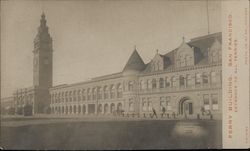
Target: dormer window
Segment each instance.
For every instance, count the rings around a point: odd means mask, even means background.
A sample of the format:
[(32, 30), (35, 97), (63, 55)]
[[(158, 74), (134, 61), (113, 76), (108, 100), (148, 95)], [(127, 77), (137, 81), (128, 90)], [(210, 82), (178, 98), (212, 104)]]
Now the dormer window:
[(219, 58), (217, 51), (215, 50), (213, 50), (211, 54), (212, 56), (211, 55), (212, 58), (211, 59), (212, 63), (217, 62), (218, 62), (218, 56)]
[(176, 63), (177, 67), (183, 67), (190, 66), (194, 65), (194, 48), (189, 45), (188, 45), (184, 40), (178, 49), (176, 55)]
[(153, 71), (159, 71), (160, 70), (162, 66), (160, 62), (161, 61), (157, 61), (153, 62)]
[(179, 62), (179, 67), (183, 67), (192, 65), (192, 58), (189, 54), (185, 54), (182, 52), (180, 52), (178, 60)]
[(156, 79), (153, 79), (152, 82), (152, 87), (153, 89), (157, 88)]
[(221, 50), (221, 45), (220, 43), (216, 38), (214, 42), (211, 47), (212, 48), (208, 48), (209, 53), (210, 55), (209, 54), (210, 59), (209, 59), (211, 63), (213, 63), (220, 62), (222, 57)]

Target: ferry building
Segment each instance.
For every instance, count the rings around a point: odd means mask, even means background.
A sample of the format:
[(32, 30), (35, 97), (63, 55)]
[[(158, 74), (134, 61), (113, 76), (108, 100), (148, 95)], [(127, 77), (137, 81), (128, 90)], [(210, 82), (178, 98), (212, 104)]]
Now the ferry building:
[(217, 119), (221, 119), (222, 111), (222, 58), (221, 33), (215, 33), (194, 38), (187, 42), (184, 39), (175, 50), (166, 50), (167, 54), (159, 54), (158, 49), (150, 62), (144, 62), (138, 53), (136, 49), (131, 50), (131, 55), (125, 66), (120, 72), (99, 77), (95, 77), (88, 81), (71, 84), (67, 84), (56, 86), (52, 86), (52, 74), (53, 54), (52, 39), (49, 33), (46, 23), (45, 15), (43, 14), (40, 21), (37, 36), (35, 37), (33, 55), (34, 55), (33, 68), (33, 86), (29, 88), (19, 89), (13, 95), (15, 110), (21, 112), (26, 105), (30, 105), (32, 114), (54, 114), (63, 116), (74, 115), (112, 115), (121, 111), (125, 114), (146, 115), (152, 114), (154, 108), (158, 114), (162, 113), (162, 109), (165, 108), (166, 114), (173, 115), (180, 117), (196, 117), (203, 114), (202, 112), (208, 113)]

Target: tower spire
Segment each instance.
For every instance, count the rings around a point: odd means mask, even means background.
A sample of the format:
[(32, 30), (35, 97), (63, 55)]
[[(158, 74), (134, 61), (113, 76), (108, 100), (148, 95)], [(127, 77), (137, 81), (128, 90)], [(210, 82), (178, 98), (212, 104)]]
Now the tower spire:
[(207, 24), (208, 28), (207, 26), (208, 30), (208, 34), (210, 34), (209, 23), (209, 13), (208, 4), (208, 0), (206, 0), (206, 4), (207, 12)]
[(46, 24), (47, 21), (46, 20), (45, 14), (46, 13), (42, 12), (40, 20), (40, 26), (38, 28), (38, 32), (36, 36), (36, 42), (37, 40), (40, 41), (38, 40), (43, 38), (41, 37), (45, 37), (45, 39), (50, 39), (50, 34), (49, 36), (48, 28)]
[(134, 45), (134, 50), (137, 50), (136, 45)]
[(38, 33), (37, 33), (35, 38), (34, 41), (35, 46), (37, 46), (41, 44), (41, 41), (47, 41), (47, 42), (52, 44), (52, 38), (51, 38), (48, 30), (49, 30), (48, 26), (46, 24), (47, 20), (46, 22), (45, 14), (46, 13), (42, 12), (40, 20), (40, 24), (38, 28)]
[(46, 26), (46, 22), (45, 13), (43, 11), (41, 17), (40, 21), (40, 25), (41, 27), (45, 27)]

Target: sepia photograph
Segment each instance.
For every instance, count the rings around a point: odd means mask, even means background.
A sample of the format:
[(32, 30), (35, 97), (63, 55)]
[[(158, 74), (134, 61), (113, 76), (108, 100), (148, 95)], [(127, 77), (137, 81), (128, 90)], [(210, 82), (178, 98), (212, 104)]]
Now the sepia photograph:
[(162, 149), (222, 149), (222, 119), (223, 115), (222, 94), (222, 41), (222, 0), (192, 0), (188, 1), (174, 0), (169, 1), (159, 0), (71, 0), (48, 0), (44, 1), (36, 0), (1, 0), (1, 7), (1, 145), (1, 149), (78, 150), (111, 150)]

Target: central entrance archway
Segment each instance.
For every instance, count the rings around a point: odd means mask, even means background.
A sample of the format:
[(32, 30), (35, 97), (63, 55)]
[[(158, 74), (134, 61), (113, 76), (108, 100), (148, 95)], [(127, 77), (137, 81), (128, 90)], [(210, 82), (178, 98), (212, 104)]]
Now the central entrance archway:
[(192, 115), (193, 113), (193, 101), (188, 97), (184, 97), (180, 100), (179, 105), (179, 114), (182, 115)]

